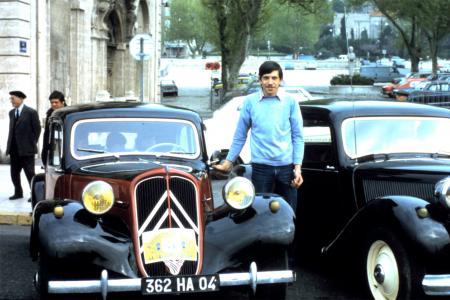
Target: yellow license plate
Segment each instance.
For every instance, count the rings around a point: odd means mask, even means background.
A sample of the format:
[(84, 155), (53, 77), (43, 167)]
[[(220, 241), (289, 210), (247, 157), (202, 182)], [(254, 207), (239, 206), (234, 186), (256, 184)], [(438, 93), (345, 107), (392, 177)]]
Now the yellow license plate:
[(197, 253), (198, 253), (195, 233), (193, 229), (173, 228), (165, 228), (167, 229), (153, 230), (155, 231), (144, 232), (142, 236), (143, 242), (144, 259), (146, 264), (154, 263), (162, 261), (174, 260), (193, 261), (197, 261)]

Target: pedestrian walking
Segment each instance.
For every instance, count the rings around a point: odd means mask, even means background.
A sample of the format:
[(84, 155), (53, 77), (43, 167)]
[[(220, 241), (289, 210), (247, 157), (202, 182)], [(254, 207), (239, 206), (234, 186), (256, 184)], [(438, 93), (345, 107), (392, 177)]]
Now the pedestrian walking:
[(21, 184), (20, 174), (23, 168), (29, 184), (35, 174), (34, 168), (35, 162), (35, 155), (37, 152), (37, 144), (41, 129), (38, 114), (33, 108), (24, 105), (24, 100), (26, 96), (22, 91), (10, 91), (10, 98), (13, 108), (9, 113), (10, 120), (6, 154), (10, 156), (10, 171), (11, 177), (15, 190), (14, 194), (8, 199), (13, 200), (23, 198), (23, 192)]
[(231, 147), (225, 160), (220, 164), (212, 166), (217, 170), (223, 172), (229, 172), (245, 143), (249, 129), (251, 129), (251, 137), (250, 141), (252, 168), (252, 180), (256, 193), (276, 192), (285, 198), (295, 212), (297, 201), (297, 190), (303, 182), (301, 167), (304, 152), (303, 123), (298, 102), (290, 94), (278, 89), (283, 78), (283, 73), (279, 64), (273, 61), (266, 61), (259, 67), (259, 79), (262, 90), (247, 96), (244, 101)]
[(45, 168), (47, 163), (48, 152), (50, 148), (50, 137), (49, 120), (52, 113), (56, 110), (65, 106), (66, 106), (65, 97), (63, 93), (59, 91), (55, 90), (50, 94), (49, 99), (51, 106), (46, 113), (45, 126), (44, 128), (43, 143), (41, 155), (42, 163)]

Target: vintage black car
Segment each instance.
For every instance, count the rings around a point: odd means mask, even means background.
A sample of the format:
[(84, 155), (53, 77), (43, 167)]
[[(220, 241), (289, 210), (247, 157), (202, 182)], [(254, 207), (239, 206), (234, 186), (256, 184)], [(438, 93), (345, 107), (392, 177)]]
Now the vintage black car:
[[(325, 254), (332, 259), (346, 257), (352, 260), (350, 264), (356, 264), (356, 278), (365, 278), (368, 294), (375, 299), (405, 299), (430, 295), (450, 295), (450, 110), (425, 105), (390, 101), (317, 101), (302, 102), (301, 107), (304, 123), (305, 155), (302, 167), (304, 182), (299, 191), (296, 235), (302, 248), (310, 246), (310, 250)], [(348, 275), (351, 269), (347, 268), (342, 271)]]
[(202, 119), (193, 111), (154, 104), (117, 102), (71, 106), (54, 111), (50, 119), (50, 136), (51, 148), (45, 174), (35, 176), (32, 183), (32, 197), (33, 213), (30, 246), (31, 257), (40, 262), (34, 281), (42, 297), (62, 293), (101, 293), (104, 299), (109, 292), (140, 291), (146, 295), (191, 293), (217, 290), (232, 286), (248, 286), (250, 298), (285, 299), (286, 285), (294, 280), (295, 272), (288, 270), (286, 250), (293, 240), (295, 232), (294, 213), (288, 204), (277, 195), (256, 195), (251, 181), (237, 176), (225, 184), (223, 191), (224, 202), (213, 198), (210, 176), (210, 163), (206, 151)]

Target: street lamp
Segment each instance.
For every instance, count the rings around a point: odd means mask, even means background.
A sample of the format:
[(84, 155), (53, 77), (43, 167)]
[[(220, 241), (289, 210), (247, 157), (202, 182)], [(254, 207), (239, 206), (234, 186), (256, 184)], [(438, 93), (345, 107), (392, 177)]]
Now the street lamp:
[(271, 46), (271, 43), (269, 39), (267, 42), (268, 54), (268, 59), (270, 59), (270, 55), (271, 53), (270, 52), (271, 48), (270, 50)]

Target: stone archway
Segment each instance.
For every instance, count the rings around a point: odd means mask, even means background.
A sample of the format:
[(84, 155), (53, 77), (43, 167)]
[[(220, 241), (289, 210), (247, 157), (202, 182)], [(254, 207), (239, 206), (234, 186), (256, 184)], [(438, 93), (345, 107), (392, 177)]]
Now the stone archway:
[(107, 32), (108, 38), (107, 42), (106, 79), (106, 87), (112, 98), (113, 97), (119, 97), (125, 94), (124, 86), (123, 69), (125, 51), (126, 49), (124, 41), (124, 34), (122, 18), (121, 14), (115, 9), (109, 12), (105, 17), (105, 23), (107, 27)]

